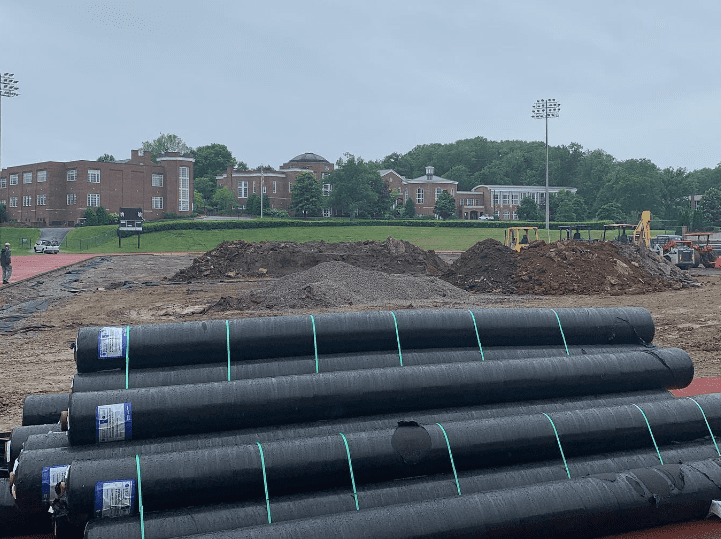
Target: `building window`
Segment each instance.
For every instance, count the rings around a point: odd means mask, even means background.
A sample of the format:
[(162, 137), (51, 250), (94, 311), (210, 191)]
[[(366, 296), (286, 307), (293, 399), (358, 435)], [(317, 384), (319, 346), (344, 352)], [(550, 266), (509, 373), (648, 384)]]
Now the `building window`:
[(509, 203), (509, 195), (507, 192), (503, 192), (505, 193), (502, 193), (502, 204), (504, 205), (508, 205)]
[(18, 185), (18, 174), (10, 174), (9, 178), (10, 180), (10, 185)]
[(417, 191), (417, 202), (418, 204), (422, 204), (424, 201), (424, 191), (422, 188), (418, 188)]
[(47, 171), (43, 170), (37, 172), (37, 182), (46, 182), (47, 178)]
[(7, 188), (7, 178), (0, 178), (0, 188)]
[(189, 182), (189, 167), (180, 166), (179, 169), (179, 196), (178, 211), (189, 211), (190, 207)]
[(503, 214), (503, 219), (506, 220), (510, 219), (510, 212), (509, 210), (505, 210)]
[(330, 196), (330, 195), (332, 191), (332, 184), (323, 184), (322, 191), (323, 196)]
[(493, 198), (493, 203), (494, 205), (498, 205), (500, 203), (500, 199), (499, 194), (500, 193), (494, 192), (492, 196)]
[(161, 174), (152, 174), (152, 178), (151, 183), (152, 187), (163, 187), (163, 175)]
[(0, 204), (7, 207), (7, 201), (5, 200), (0, 200)]
[(262, 193), (265, 194), (267, 193), (267, 185), (263, 185), (262, 188)]
[(322, 213), (323, 217), (331, 217), (332, 211), (332, 209), (330, 208), (326, 208), (322, 210)]
[(100, 170), (96, 170), (90, 169), (88, 171), (88, 182), (93, 183), (100, 183)]
[(152, 197), (152, 209), (163, 209), (163, 197)]
[(67, 205), (73, 205), (77, 204), (77, 195), (73, 193), (70, 193), (66, 195)]
[(46, 195), (44, 194), (40, 195), (37, 195), (36, 198), (36, 205), (39, 206), (45, 206), (46, 204)]
[(256, 194), (256, 185), (254, 181), (252, 184), (252, 190), (253, 194)]
[(23, 175), (23, 184), (31, 184), (32, 182), (32, 172), (24, 172)]
[[(321, 180), (325, 180), (325, 179), (330, 173), (323, 172), (322, 174), (321, 172)], [(327, 168), (326, 169), (327, 171)]]
[(100, 195), (98, 194), (87, 194), (87, 207), (98, 207), (100, 204)]
[(499, 218), (500, 214), (499, 210), (494, 210), (494, 216)]
[(18, 198), (16, 197), (11, 197), (10, 200), (9, 207), (15, 208), (18, 207)]
[(406, 188), (404, 194), (404, 203), (407, 202), (407, 201), (409, 197), (409, 190), (410, 189)]
[(443, 190), (439, 187), (438, 186), (435, 190), (435, 200), (437, 201), (439, 196), (442, 191)]
[(67, 181), (76, 181), (77, 177), (77, 170), (75, 169), (69, 169), (71, 170), (67, 170), (66, 177)]
[(511, 201), (512, 205), (518, 205), (519, 203), (519, 193), (512, 193), (511, 197)]
[(248, 182), (246, 181), (241, 181), (239, 182), (238, 183), (238, 197), (241, 198), (248, 198)]
[(28, 196), (23, 196), (23, 204), (21, 204), (25, 207), (30, 207), (32, 204), (32, 196), (26, 195)]
[(518, 216), (517, 212), (514, 211), (512, 214), (512, 219), (514, 220), (518, 220)]
[(273, 188), (272, 192), (275, 193), (277, 192), (277, 182), (275, 181), (272, 182)]

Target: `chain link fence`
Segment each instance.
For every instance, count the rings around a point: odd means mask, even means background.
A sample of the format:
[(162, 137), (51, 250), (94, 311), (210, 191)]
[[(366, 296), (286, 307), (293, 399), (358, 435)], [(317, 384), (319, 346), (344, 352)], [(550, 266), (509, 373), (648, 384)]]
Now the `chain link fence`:
[(88, 238), (70, 239), (66, 236), (61, 243), (61, 248), (81, 251), (96, 247), (117, 238), (117, 230), (111, 230), (100, 235)]

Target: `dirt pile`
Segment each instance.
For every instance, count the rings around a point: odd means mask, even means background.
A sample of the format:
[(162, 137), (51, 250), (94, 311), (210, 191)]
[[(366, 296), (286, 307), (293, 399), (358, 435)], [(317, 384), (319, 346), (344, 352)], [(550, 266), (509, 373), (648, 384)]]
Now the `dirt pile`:
[(513, 293), (517, 290), (514, 283), (514, 278), (519, 266), (519, 262), (517, 253), (496, 240), (489, 238), (477, 243), (462, 254), (452, 265), (449, 273), (445, 275), (443, 279), (460, 288), (476, 293), (482, 292)]
[(531, 244), (518, 255), (519, 267), (514, 279), (517, 292), (524, 294), (549, 295), (582, 294), (607, 294), (611, 295), (636, 294), (680, 288), (694, 284), (694, 280), (666, 261), (641, 247), (607, 242), (589, 243), (565, 240), (548, 244), (542, 241)]
[(289, 242), (268, 242), (250, 243), (242, 240), (221, 243), (218, 247), (195, 259), (190, 267), (177, 272), (170, 280), (187, 282), (197, 280), (257, 276), (279, 277), (311, 268), (324, 262), (339, 261), (364, 269), (396, 274), (418, 274), (441, 275), (447, 272), (449, 266), (432, 251), (426, 251), (408, 242), (389, 237), (383, 242), (372, 241), (329, 243), (312, 241), (303, 243)]
[(218, 312), (230, 310), (275, 310), (333, 308), (372, 305), (384, 306), (398, 304), (408, 307), (420, 302), (425, 306), (434, 306), (432, 302), (459, 301), (468, 301), (473, 298), (467, 293), (435, 277), (391, 275), (380, 271), (366, 270), (343, 262), (333, 261), (319, 264), (310, 269), (282, 277), (260, 289), (241, 292), (238, 297), (223, 297), (208, 308), (207, 312)]

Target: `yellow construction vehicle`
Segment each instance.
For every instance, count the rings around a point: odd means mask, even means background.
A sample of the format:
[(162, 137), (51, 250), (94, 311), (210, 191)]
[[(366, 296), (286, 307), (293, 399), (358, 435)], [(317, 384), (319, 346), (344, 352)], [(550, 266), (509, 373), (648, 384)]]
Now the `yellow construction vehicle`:
[[(539, 241), (538, 231), (538, 227), (508, 227), (505, 232), (505, 245), (519, 252), (520, 252), (522, 248), (533, 241)], [(530, 233), (532, 236), (528, 237)]]
[[(635, 225), (627, 223), (620, 223), (604, 225), (603, 241), (606, 241), (606, 233), (610, 230), (617, 230), (618, 234), (616, 238), (608, 238), (623, 243), (629, 243), (637, 245), (644, 244), (648, 249), (650, 246), (650, 226), (651, 216), (650, 211), (646, 210), (642, 212), (640, 221)], [(626, 233), (627, 230), (632, 231), (630, 235)]]

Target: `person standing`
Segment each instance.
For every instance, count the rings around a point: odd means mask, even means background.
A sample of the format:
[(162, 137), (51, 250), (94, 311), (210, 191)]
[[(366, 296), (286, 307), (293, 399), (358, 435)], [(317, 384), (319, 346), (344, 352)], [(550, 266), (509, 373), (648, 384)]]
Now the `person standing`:
[(8, 284), (12, 273), (11, 254), (10, 243), (5, 243), (5, 245), (0, 252), (0, 265), (2, 266), (2, 270), (3, 284)]

